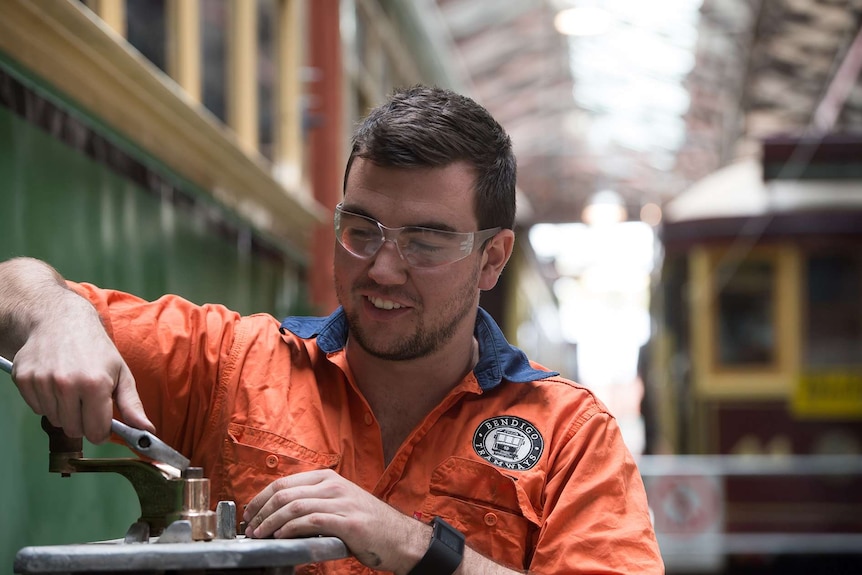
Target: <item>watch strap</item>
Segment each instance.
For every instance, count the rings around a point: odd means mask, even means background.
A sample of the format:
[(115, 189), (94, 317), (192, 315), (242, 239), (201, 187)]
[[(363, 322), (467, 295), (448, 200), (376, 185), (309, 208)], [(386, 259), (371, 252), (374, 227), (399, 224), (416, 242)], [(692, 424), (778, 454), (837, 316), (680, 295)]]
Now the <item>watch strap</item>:
[(451, 575), (459, 566), (463, 558), (465, 542), (464, 535), (439, 517), (435, 517), (431, 523), (433, 531), (429, 547), (425, 554), (407, 575)]

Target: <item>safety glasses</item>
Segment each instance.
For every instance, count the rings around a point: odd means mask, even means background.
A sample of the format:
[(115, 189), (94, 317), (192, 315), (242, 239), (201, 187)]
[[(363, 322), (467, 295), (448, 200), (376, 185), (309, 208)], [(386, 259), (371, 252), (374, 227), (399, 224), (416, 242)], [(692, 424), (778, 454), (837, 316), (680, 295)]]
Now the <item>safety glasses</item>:
[(417, 268), (431, 268), (456, 262), (467, 257), (487, 240), (503, 229), (499, 227), (473, 232), (452, 232), (416, 226), (390, 228), (371, 218), (344, 210), (340, 203), (335, 210), (334, 222), (336, 238), (341, 246), (354, 256), (365, 259), (373, 257), (386, 241), (392, 241), (401, 257), (411, 266)]

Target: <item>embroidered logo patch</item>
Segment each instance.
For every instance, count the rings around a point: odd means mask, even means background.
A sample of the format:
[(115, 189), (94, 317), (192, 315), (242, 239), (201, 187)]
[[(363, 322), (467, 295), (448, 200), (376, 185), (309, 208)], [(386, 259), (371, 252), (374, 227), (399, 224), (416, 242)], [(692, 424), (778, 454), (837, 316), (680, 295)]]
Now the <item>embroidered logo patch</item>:
[(537, 464), (543, 452), (544, 444), (542, 436), (532, 423), (523, 419), (512, 416), (498, 416), (483, 421), (475, 431), (473, 439), (473, 448), (479, 456), (496, 466), (511, 470), (529, 470)]

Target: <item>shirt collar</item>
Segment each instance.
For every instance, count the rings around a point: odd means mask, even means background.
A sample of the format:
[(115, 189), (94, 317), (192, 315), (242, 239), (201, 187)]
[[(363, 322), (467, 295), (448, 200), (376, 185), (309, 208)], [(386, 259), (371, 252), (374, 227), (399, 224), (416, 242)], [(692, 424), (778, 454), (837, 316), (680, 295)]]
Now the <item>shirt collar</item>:
[[(558, 375), (558, 372), (545, 371), (533, 368), (524, 352), (508, 343), (499, 327), (491, 316), (481, 306), (478, 311), (474, 334), (479, 344), (479, 359), (474, 369), (474, 373), (481, 388), (487, 390), (494, 388), (504, 380), (516, 383), (524, 383)], [(292, 316), (284, 319), (280, 327), (280, 333), (290, 332), (303, 339), (315, 338), (319, 348), (326, 354), (337, 352), (345, 346), (348, 334), (347, 319), (342, 307), (340, 307), (328, 317), (308, 317)]]

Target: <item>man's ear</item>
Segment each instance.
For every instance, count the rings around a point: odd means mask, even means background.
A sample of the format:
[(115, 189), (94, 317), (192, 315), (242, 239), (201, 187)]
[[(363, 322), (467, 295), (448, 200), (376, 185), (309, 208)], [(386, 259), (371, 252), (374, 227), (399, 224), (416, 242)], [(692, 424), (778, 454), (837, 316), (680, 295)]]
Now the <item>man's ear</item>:
[(510, 229), (503, 229), (488, 242), (483, 251), (482, 258), (482, 266), (479, 278), (479, 289), (485, 291), (492, 289), (496, 284), (503, 269), (511, 256), (514, 245), (514, 231)]

